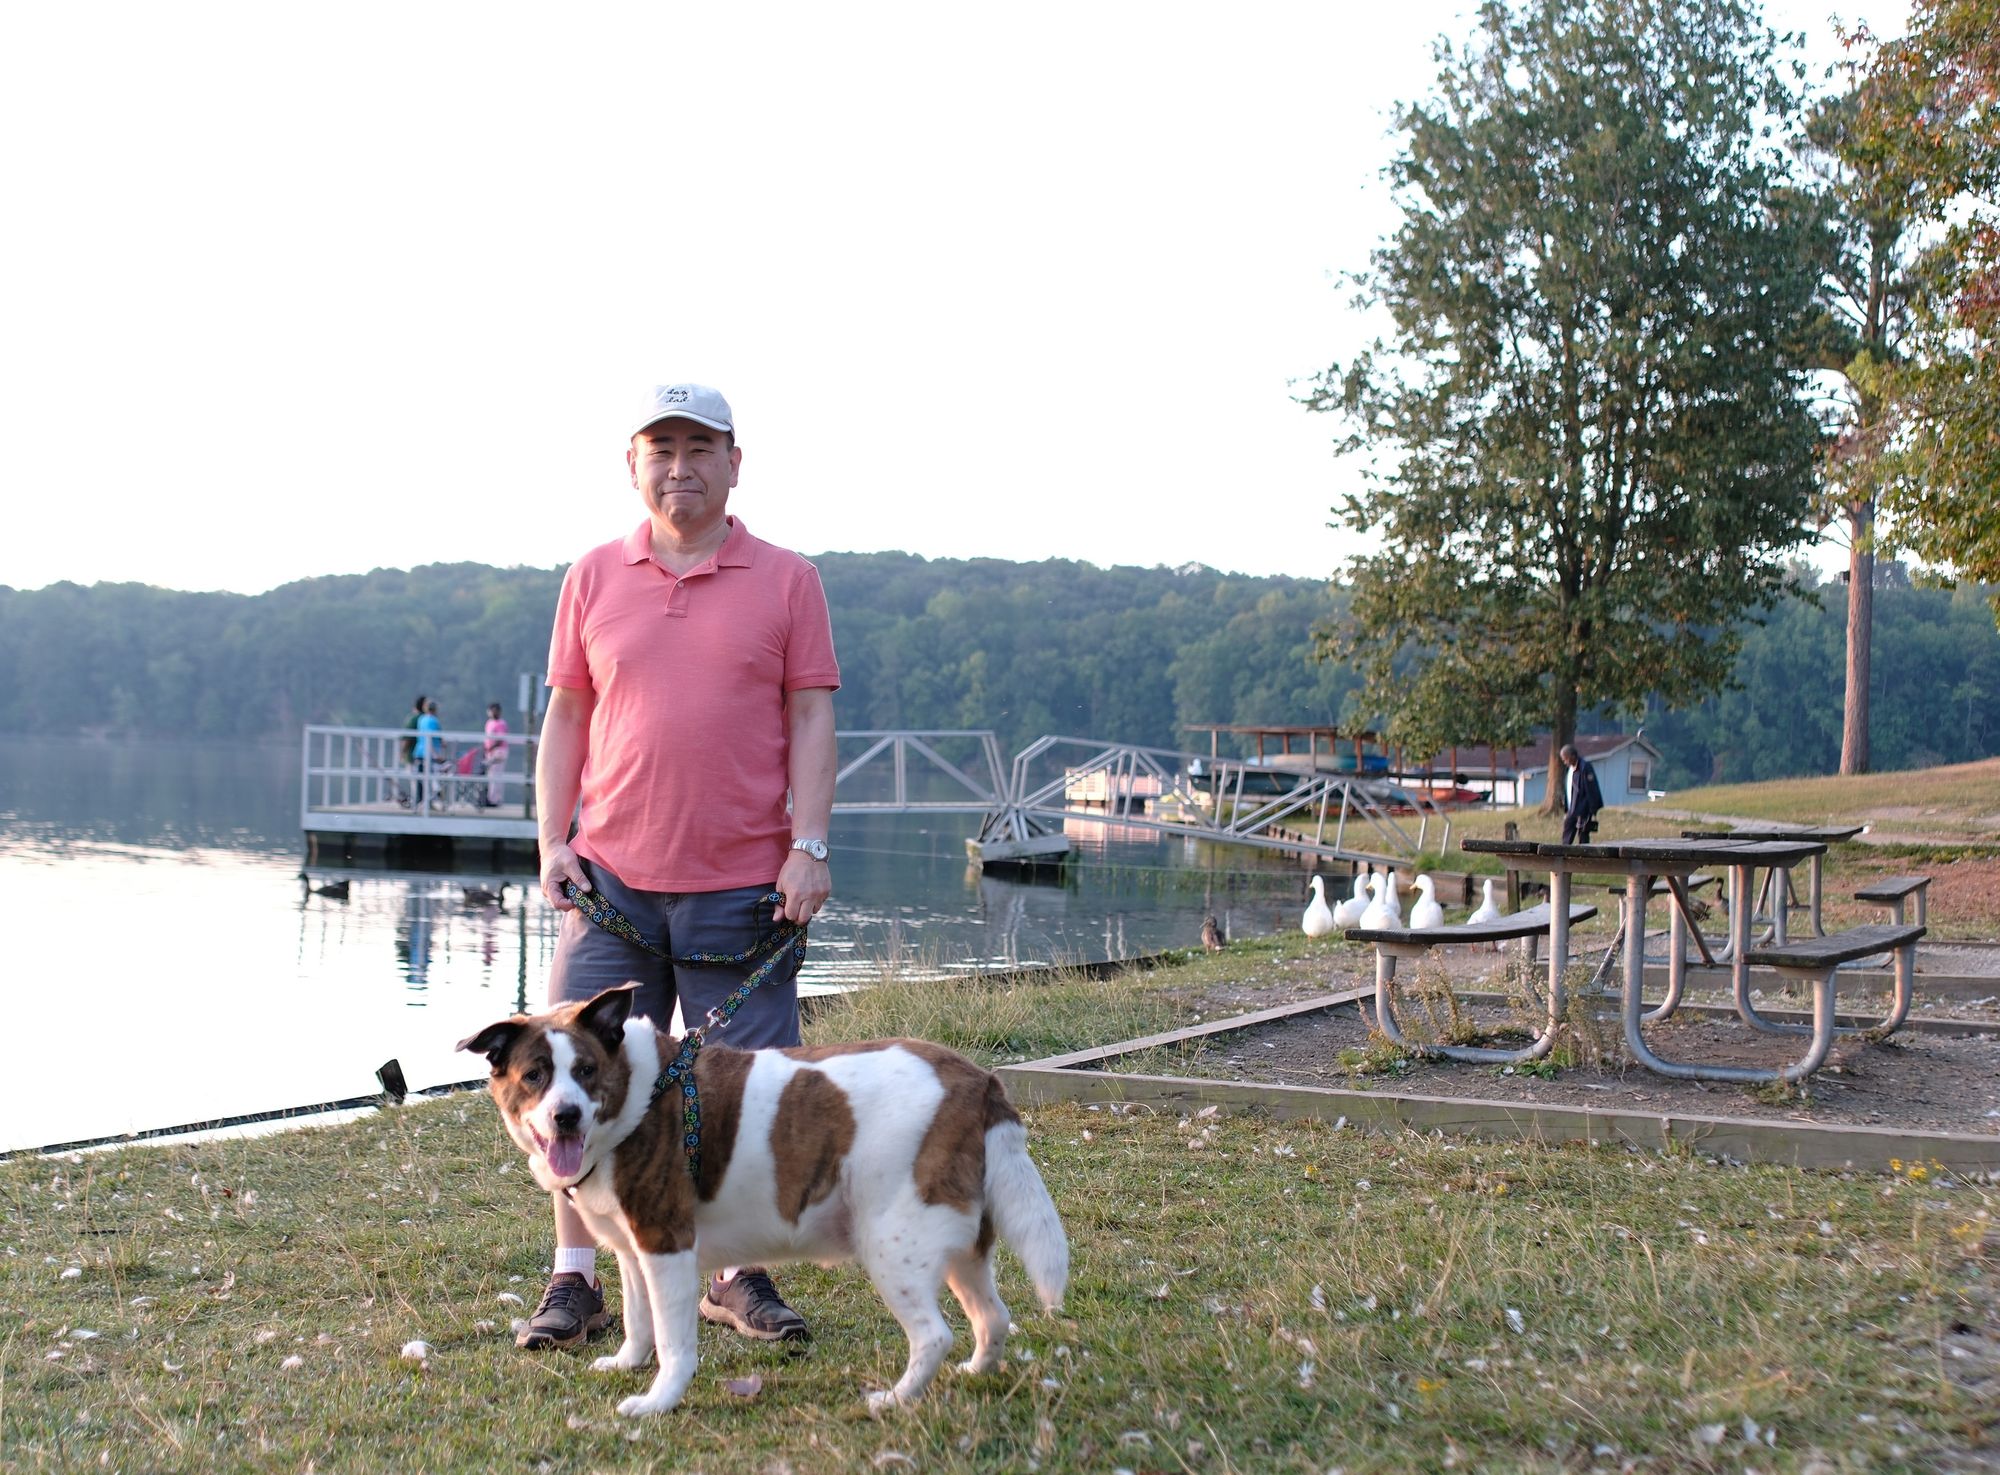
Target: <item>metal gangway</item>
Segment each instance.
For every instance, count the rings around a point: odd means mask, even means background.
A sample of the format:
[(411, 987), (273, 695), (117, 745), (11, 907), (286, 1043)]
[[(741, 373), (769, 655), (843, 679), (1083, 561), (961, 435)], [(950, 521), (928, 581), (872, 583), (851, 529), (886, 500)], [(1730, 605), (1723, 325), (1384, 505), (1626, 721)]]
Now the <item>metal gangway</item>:
[[(842, 746), (859, 743), (863, 750), (837, 768), (835, 812), (866, 810), (982, 813), (981, 839), (1020, 839), (1085, 816), (1162, 834), (1297, 853), (1352, 863), (1393, 866), (1425, 851), (1435, 825), (1439, 851), (1449, 846), (1451, 823), (1448, 811), (1425, 794), (1403, 790), (1386, 778), (1287, 767), (1154, 747), (1059, 735), (1039, 737), (1003, 764), (998, 737), (989, 730), (874, 730), (839, 733)], [(1102, 796), (1102, 808), (1082, 809), (1072, 797), (1080, 791)], [(1407, 807), (1416, 821), (1414, 836), (1393, 810)], [(966, 751), (958, 758), (941, 751), (953, 745)]]

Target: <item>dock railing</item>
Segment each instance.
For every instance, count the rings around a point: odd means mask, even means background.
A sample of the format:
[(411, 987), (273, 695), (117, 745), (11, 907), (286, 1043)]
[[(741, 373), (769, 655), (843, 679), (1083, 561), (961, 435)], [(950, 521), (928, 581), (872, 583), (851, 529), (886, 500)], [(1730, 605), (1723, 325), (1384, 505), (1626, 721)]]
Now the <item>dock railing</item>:
[[(427, 828), (422, 821), (479, 816), (494, 820), (533, 820), (535, 736), (508, 733), (503, 761), (490, 772), (485, 765), (487, 737), (483, 730), (446, 729), (426, 735), (442, 755), (421, 764), (403, 756), (405, 742), (423, 741), (408, 728), (307, 725), (303, 734), (301, 814), (304, 829), (324, 828), (319, 821), (335, 814), (361, 823), (353, 827), (404, 830)], [(477, 754), (469, 772), (460, 772), (459, 760), (469, 752)], [(379, 825), (364, 823), (373, 817), (385, 822)]]

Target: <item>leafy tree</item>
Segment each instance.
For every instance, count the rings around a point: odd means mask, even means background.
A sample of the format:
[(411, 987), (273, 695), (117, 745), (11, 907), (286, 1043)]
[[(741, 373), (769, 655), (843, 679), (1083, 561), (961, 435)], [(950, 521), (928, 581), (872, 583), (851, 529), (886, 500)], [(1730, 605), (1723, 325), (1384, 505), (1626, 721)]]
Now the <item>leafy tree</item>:
[(1908, 35), (1876, 49), (1868, 76), (1873, 86), (1858, 127), (1914, 191), (1921, 215), (1939, 234), (1920, 262), (1913, 331), (1903, 363), (1884, 366), (1874, 386), (1889, 408), (1889, 436), (1880, 476), (1882, 505), (1894, 540), (1936, 565), (1967, 578), (2000, 583), (2000, 0), (1914, 0)]
[(1325, 652), (1361, 664), (1369, 702), (1416, 751), (1477, 739), (1514, 740), (1536, 725), (1569, 739), (1583, 707), (1637, 708), (1654, 691), (1677, 703), (1696, 699), (1728, 678), (1745, 612), (1768, 609), (1788, 585), (1783, 552), (1807, 536), (1818, 434), (1794, 360), (1816, 288), (1807, 217), (1777, 208), (1786, 165), (1765, 135), (1796, 106), (1772, 61), (1776, 40), (1741, 0), (1539, 0), (1518, 9), (1487, 3), (1475, 38), (1460, 50), (1440, 43), (1438, 95), (1401, 113), (1407, 144), (1388, 170), (1404, 212), (1401, 226), (1357, 282), (1394, 320), (1393, 338), (1322, 374), (1308, 405), (1346, 418), (1345, 452), (1374, 451), (1385, 465), (1334, 509), (1350, 527), (1378, 535), (1380, 551), (1354, 559), (1352, 618), (1322, 632)]

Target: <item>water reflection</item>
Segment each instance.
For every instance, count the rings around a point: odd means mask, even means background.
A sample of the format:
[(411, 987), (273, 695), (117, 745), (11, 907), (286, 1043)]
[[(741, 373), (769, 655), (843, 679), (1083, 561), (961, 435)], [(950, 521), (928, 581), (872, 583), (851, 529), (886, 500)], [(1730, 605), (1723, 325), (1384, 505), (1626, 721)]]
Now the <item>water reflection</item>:
[[(87, 1051), (28, 1051), (27, 1077), (0, 1118), (0, 1150), (337, 1099), (373, 1090), (375, 1067), (394, 1056), (414, 1089), (475, 1076), (479, 1064), (453, 1051), (455, 1041), (496, 1017), (543, 1002), (558, 920), (526, 875), (309, 866), (301, 884), (296, 751), (223, 744), (67, 744), (0, 739), (0, 933), (20, 1038), (69, 1038), (76, 999), (88, 999), (93, 1031)], [(962, 842), (974, 823), (868, 814), (835, 817), (835, 897), (814, 929), (801, 984), (808, 992), (903, 976), (1125, 957), (1198, 944), (1201, 917), (1214, 911), (1236, 936), (1295, 922), (1303, 872), (1276, 858), (1198, 842), (1135, 837), (1130, 827), (1085, 820), (1070, 828), (1081, 862), (1053, 883), (969, 871)], [(314, 890), (346, 881), (344, 897)]]

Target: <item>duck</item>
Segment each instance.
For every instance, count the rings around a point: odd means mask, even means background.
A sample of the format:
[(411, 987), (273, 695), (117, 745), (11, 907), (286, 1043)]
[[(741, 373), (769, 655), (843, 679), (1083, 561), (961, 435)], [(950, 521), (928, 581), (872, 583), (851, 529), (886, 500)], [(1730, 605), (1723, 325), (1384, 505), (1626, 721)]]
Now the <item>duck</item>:
[(1414, 931), (1444, 926), (1443, 907), (1436, 901), (1434, 882), (1428, 874), (1419, 874), (1414, 883), (1421, 896), (1412, 905), (1409, 915), (1409, 925)]
[(1402, 906), (1399, 898), (1397, 877), (1395, 871), (1391, 870), (1384, 874), (1382, 898), (1393, 919), (1392, 925), (1401, 925), (1403, 918)]
[(1494, 881), (1489, 877), (1482, 882), (1482, 902), (1467, 919), (1467, 924), (1479, 924), (1498, 921), (1502, 915), (1494, 895)]
[(504, 895), (510, 883), (502, 883), (496, 891), (477, 885), (468, 885), (461, 888), (465, 905), (470, 906), (504, 906)]
[(1381, 876), (1370, 876), (1369, 887), (1373, 898), (1363, 912), (1357, 924), (1362, 929), (1377, 930), (1395, 928), (1400, 924), (1400, 916), (1390, 910), (1388, 903), (1388, 891)]
[(1368, 885), (1370, 877), (1367, 872), (1357, 872), (1353, 879), (1351, 896), (1334, 909), (1334, 923), (1337, 928), (1349, 928), (1357, 925), (1370, 900)]
[(1301, 925), (1305, 936), (1315, 938), (1327, 935), (1333, 931), (1335, 925), (1333, 913), (1325, 902), (1323, 880), (1317, 873), (1310, 878), (1312, 898), (1303, 915)]
[(348, 900), (350, 892), (350, 880), (344, 879), (313, 886), (307, 873), (302, 870), (297, 877), (305, 887), (308, 893), (338, 900)]
[[(1478, 908), (1467, 918), (1467, 925), (1499, 921), (1502, 914), (1494, 895), (1494, 882), (1490, 877), (1483, 881), (1482, 901)], [(1493, 951), (1499, 951), (1500, 944), (1496, 941), (1485, 945)]]
[(1212, 952), (1220, 951), (1224, 944), (1224, 939), (1215, 915), (1211, 914), (1204, 917), (1201, 928), (1200, 935), (1205, 950)]

